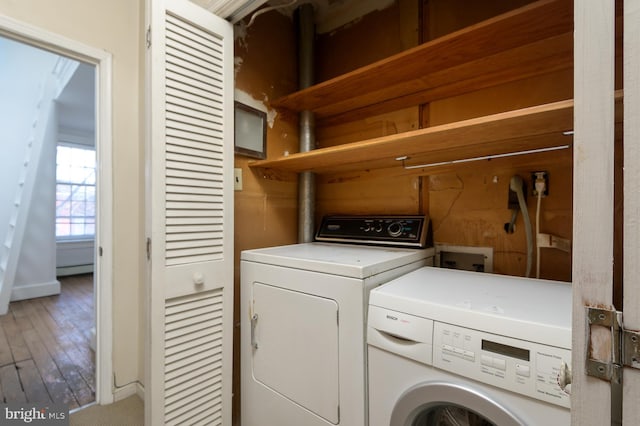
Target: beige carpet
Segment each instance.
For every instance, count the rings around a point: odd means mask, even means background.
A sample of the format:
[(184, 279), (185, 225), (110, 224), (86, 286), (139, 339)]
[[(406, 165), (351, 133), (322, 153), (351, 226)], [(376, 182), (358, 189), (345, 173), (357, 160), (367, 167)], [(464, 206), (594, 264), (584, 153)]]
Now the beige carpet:
[(144, 408), (143, 401), (135, 395), (109, 405), (93, 405), (75, 412), (70, 415), (70, 425), (87, 426), (144, 426)]

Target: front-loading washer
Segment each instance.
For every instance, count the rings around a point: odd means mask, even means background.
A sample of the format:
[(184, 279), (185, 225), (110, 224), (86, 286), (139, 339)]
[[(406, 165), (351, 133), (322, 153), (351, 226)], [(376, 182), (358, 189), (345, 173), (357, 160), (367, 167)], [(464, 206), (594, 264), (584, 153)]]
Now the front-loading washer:
[[(352, 241), (389, 244), (396, 242), (408, 247), (377, 246), (324, 242), (316, 242), (242, 251), (241, 260), (241, 421), (244, 426), (325, 426), (329, 425), (362, 426), (367, 425), (366, 366), (366, 319), (369, 291), (385, 282), (433, 262), (434, 248), (423, 248), (428, 219), (422, 217), (334, 218), (324, 221), (318, 236), (329, 241)], [(409, 244), (408, 239), (414, 239), (415, 244)]]
[(370, 295), (368, 322), (369, 414), (370, 426), (491, 425), (570, 425), (571, 287), (569, 283), (424, 267), (405, 275), (373, 290)]

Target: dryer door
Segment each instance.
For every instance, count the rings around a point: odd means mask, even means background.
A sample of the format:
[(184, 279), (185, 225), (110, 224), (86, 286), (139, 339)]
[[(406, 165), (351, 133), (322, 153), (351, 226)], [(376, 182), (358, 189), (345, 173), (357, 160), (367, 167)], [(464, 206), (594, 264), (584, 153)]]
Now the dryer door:
[(339, 423), (339, 377), (338, 354), (338, 306), (335, 300), (329, 299), (259, 283), (253, 283), (253, 314), (254, 321), (252, 334), (253, 354), (252, 363), (254, 379), (290, 400), (334, 424)]
[(392, 412), (390, 426), (439, 426), (450, 425), (473, 426), (519, 426), (525, 424), (513, 413), (505, 407), (472, 389), (463, 385), (451, 383), (434, 381), (421, 383), (407, 390), (399, 399)]

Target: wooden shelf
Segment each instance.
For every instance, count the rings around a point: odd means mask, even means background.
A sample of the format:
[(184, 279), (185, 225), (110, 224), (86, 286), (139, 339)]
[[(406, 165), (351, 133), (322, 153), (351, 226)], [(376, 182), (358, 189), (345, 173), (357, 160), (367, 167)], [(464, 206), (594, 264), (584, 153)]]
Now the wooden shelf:
[(262, 160), (249, 163), (250, 167), (296, 172), (311, 171), (318, 173), (324, 173), (394, 167), (402, 167), (402, 163), (395, 158), (407, 156), (406, 165), (439, 163), (479, 157), (505, 154), (538, 149), (542, 149), (571, 144), (572, 138), (562, 133), (573, 129), (573, 100), (566, 100), (558, 102), (461, 121), (379, 138), (314, 150), (309, 152), (293, 154), (275, 159)]
[[(492, 157), (572, 145), (573, 139), (569, 133), (573, 128), (573, 99), (557, 102), (486, 116), (368, 140), (318, 149), (309, 152), (292, 154), (278, 158), (249, 162), (250, 168), (272, 169), (291, 172), (303, 172), (330, 173), (421, 165), (426, 171), (429, 165), (466, 160), (481, 157)], [(623, 91), (615, 92), (616, 123), (622, 123)], [(404, 156), (408, 157), (403, 163), (397, 159)]]
[(347, 121), (448, 97), (475, 90), (558, 70), (571, 68), (573, 64), (573, 2), (566, 0), (541, 0), (426, 43), (346, 74), (294, 93), (274, 101), (271, 105), (296, 111), (311, 110), (325, 124)]

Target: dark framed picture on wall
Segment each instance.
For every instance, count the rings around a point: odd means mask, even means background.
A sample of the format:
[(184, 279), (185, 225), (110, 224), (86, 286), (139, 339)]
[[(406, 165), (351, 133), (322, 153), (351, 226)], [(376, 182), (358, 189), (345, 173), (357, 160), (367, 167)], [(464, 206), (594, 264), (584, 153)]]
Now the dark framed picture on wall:
[(266, 113), (254, 108), (236, 101), (234, 110), (235, 128), (235, 151), (237, 154), (260, 159), (266, 158)]

